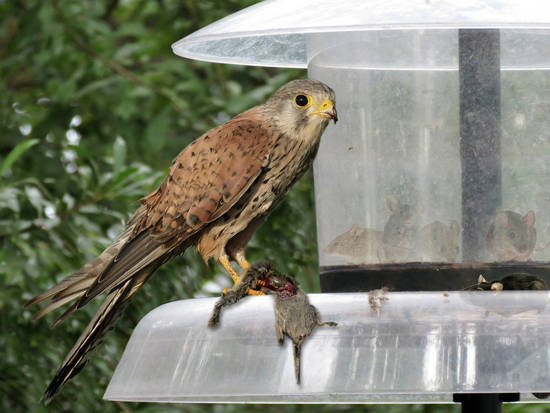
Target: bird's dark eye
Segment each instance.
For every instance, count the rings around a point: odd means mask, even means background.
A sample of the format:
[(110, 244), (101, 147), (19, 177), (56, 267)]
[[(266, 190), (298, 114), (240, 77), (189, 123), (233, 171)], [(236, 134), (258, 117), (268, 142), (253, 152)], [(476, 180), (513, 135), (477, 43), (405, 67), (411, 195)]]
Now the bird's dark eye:
[(307, 96), (302, 94), (298, 94), (295, 98), (295, 102), (297, 106), (304, 107), (309, 105), (310, 103), (310, 98)]

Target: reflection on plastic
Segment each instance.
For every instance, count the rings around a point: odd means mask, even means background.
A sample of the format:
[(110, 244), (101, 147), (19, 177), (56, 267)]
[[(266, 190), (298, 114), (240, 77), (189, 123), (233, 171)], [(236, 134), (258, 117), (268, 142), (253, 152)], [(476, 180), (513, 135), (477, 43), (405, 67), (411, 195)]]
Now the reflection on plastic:
[(327, 403), (450, 402), (455, 392), (550, 392), (550, 361), (548, 344), (550, 340), (550, 297), (547, 291), (527, 292), (506, 291), (497, 293), (479, 292), (388, 293), (379, 313), (369, 307), (367, 293), (339, 294), (311, 294), (310, 301), (320, 310), (323, 320), (338, 321), (338, 328), (317, 328), (303, 346), (302, 361), (302, 385), (296, 386), (290, 340), (282, 347), (277, 343), (271, 297), (250, 297), (224, 312), (219, 329), (210, 329), (205, 326), (216, 299), (209, 298), (178, 301), (161, 306), (144, 317), (135, 330), (105, 394), (105, 398), (111, 400), (178, 402), (314, 402)]

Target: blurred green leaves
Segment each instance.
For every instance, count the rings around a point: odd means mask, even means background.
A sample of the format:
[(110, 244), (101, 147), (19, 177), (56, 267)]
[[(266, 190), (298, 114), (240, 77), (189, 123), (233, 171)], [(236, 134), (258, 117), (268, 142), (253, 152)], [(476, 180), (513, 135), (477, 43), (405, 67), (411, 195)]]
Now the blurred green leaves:
[[(146, 312), (165, 302), (205, 293), (206, 282), (228, 278), (218, 266), (207, 267), (193, 251), (163, 267), (135, 297), (123, 317), (83, 371), (45, 408), (39, 401), (49, 380), (99, 305), (93, 301), (51, 332), (49, 326), (55, 315), (31, 323), (33, 309), (23, 309), (24, 303), (97, 255), (115, 238), (141, 199), (157, 186), (172, 160), (184, 146), (210, 128), (261, 101), (283, 83), (304, 73), (297, 71), (217, 65), (185, 60), (172, 55), (170, 44), (209, 23), (256, 2), (252, 0), (179, 1), (108, 0), (93, 2), (23, 0), (0, 3), (0, 332), (0, 410), (14, 412), (69, 412), (162, 411), (155, 407), (133, 404), (129, 407), (102, 401), (101, 397), (132, 328)], [(310, 179), (274, 214), (269, 224), (279, 232), (272, 238), (269, 227), (253, 241), (253, 259), (276, 256), (283, 269), (303, 269), (308, 275), (315, 272), (314, 218), (309, 214), (303, 229), (311, 241), (302, 254), (283, 255), (295, 248), (297, 235), (285, 227), (286, 215), (304, 202), (311, 207), (312, 197)], [(294, 219), (305, 219), (301, 211)], [(287, 245), (280, 237), (289, 236)]]
[(38, 139), (30, 139), (21, 142), (14, 147), (8, 154), (2, 162), (0, 162), (0, 176), (2, 176), (6, 171), (10, 169), (13, 163), (25, 152), (33, 146), (40, 142)]

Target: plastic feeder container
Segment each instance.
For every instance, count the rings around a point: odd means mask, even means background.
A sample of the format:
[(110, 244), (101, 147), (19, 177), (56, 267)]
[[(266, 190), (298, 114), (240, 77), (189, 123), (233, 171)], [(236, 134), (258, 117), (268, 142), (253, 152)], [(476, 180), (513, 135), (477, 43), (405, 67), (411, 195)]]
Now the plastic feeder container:
[[(550, 239), (550, 118), (547, 114), (550, 103), (550, 5), (536, 0), (446, 0), (436, 1), (384, 0), (314, 1), (268, 0), (229, 16), (190, 35), (172, 45), (176, 54), (193, 59), (239, 64), (307, 68), (310, 77), (326, 82), (335, 90), (341, 122), (326, 130), (315, 166), (315, 183), (321, 280), (324, 291), (359, 291), (387, 285), (395, 290), (460, 289), (482, 273), (491, 279), (517, 270), (517, 260), (522, 271), (537, 273), (550, 281), (547, 265), (550, 249), (542, 249)], [(518, 255), (510, 250), (502, 231), (497, 231), (498, 245), (488, 248), (487, 235), (495, 217), (501, 230), (511, 214), (513, 221), (525, 217), (537, 234), (535, 246), (523, 247)], [(408, 217), (399, 214), (409, 207)], [(510, 223), (510, 231), (519, 231)]]

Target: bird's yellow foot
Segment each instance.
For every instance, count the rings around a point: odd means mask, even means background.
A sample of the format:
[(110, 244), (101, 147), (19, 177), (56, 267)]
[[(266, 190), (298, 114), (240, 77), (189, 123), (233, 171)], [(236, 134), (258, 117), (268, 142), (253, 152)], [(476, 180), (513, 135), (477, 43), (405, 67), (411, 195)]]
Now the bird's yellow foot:
[[(238, 263), (243, 269), (243, 272), (240, 276), (231, 265), (227, 256), (222, 256), (219, 260), (229, 274), (232, 278), (236, 285), (246, 273), (246, 272), (251, 266), (246, 259), (243, 254), (239, 253), (235, 257)], [(265, 295), (265, 293), (261, 291), (248, 288), (248, 295)], [(221, 292), (225, 295), (228, 289), (224, 288)]]
[[(241, 279), (246, 273), (251, 266), (251, 265), (246, 259), (244, 255), (244, 253), (240, 252), (235, 255), (235, 258), (237, 262), (243, 269), (243, 271), (239, 279)], [(253, 289), (249, 288), (248, 291), (248, 295), (265, 295), (265, 293), (260, 290)], [(262, 287), (262, 285), (258, 285), (258, 289)]]
[[(247, 295), (265, 295), (265, 293), (261, 291), (257, 290), (256, 290), (249, 288), (247, 292)], [(224, 288), (222, 291), (222, 294), (226, 294), (228, 290), (228, 288)]]

